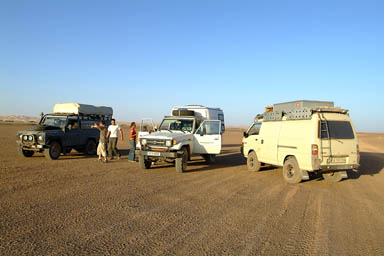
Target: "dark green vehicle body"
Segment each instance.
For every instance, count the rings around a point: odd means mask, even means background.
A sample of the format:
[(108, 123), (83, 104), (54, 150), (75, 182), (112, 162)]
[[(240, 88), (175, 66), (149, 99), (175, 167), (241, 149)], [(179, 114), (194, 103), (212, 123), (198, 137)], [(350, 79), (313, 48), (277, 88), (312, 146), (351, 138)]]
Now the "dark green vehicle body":
[(71, 114), (67, 115), (63, 114), (49, 114), (44, 116), (43, 116), (40, 122), (30, 130), (21, 131), (17, 132), (17, 138), (16, 142), (20, 154), (26, 157), (32, 157), (35, 152), (43, 152), (48, 159), (57, 159), (60, 155), (69, 153), (72, 149), (90, 155), (96, 154), (96, 148), (99, 138), (99, 130), (91, 128), (92, 125), (101, 121), (99, 120), (104, 120), (107, 126), (110, 124), (111, 117), (89, 116)]

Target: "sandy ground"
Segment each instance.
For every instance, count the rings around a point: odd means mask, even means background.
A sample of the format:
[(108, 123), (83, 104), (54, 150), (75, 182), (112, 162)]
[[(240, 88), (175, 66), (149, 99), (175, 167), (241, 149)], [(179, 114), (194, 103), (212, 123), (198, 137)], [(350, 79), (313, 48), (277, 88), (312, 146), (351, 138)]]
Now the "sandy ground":
[(205, 165), (200, 158), (194, 158), (186, 173), (178, 174), (171, 165), (163, 165), (151, 170), (140, 170), (138, 164), (127, 162), (128, 141), (121, 142), (120, 147), (125, 155), (122, 160), (104, 164), (75, 153), (51, 162), (40, 155), (29, 159), (18, 156), (16, 152), (15, 135), (17, 130), (24, 129), (28, 126), (0, 124), (0, 255), (85, 255), (247, 255), (384, 255), (384, 134), (359, 134), (362, 154), (361, 167), (358, 173), (349, 171), (350, 178), (339, 183), (331, 183), (316, 177), (309, 181), (295, 185), (287, 185), (283, 180), (280, 169), (269, 169), (256, 173), (248, 172), (244, 161), (239, 152), (241, 131), (227, 131), (224, 137), (223, 153), (212, 166)]

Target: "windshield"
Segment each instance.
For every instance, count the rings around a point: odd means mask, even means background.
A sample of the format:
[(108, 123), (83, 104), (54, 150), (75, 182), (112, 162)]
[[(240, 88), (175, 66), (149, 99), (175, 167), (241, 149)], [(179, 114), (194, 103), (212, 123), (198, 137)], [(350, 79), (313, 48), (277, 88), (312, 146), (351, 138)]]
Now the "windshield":
[(177, 131), (192, 132), (193, 128), (193, 124), (194, 120), (176, 119), (164, 119), (160, 127), (160, 130)]
[(45, 116), (42, 122), (43, 125), (48, 126), (58, 127), (60, 128), (65, 127), (67, 121), (67, 117), (65, 116)]

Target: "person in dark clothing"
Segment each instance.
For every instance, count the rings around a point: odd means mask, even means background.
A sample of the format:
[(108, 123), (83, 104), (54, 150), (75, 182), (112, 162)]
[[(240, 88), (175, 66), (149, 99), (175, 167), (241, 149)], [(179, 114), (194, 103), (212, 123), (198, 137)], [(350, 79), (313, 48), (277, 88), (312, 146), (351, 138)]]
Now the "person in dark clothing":
[(106, 151), (107, 144), (106, 146), (107, 138), (107, 128), (104, 121), (100, 121), (101, 122), (90, 127), (93, 128), (97, 128), (100, 132), (99, 143), (97, 149), (97, 154), (99, 158), (99, 161), (104, 161), (104, 163), (107, 163), (107, 149)]

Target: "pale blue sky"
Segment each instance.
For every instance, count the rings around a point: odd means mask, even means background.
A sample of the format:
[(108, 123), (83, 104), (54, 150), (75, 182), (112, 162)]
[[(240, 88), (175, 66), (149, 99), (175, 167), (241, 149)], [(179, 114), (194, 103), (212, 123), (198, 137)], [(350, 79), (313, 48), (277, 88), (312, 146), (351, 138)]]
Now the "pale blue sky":
[(41, 111), (50, 112), (55, 102), (75, 102), (113, 106), (117, 120), (137, 121), (142, 117), (152, 117), (157, 121), (169, 113), (172, 106), (188, 104), (200, 104), (224, 109), (228, 125), (246, 125), (269, 104), (299, 99), (334, 100), (336, 105), (350, 109), (357, 131), (384, 131), (382, 112), (384, 105), (384, 1), (326, 1), (239, 1), (196, 0), (80, 1), (38, 1), (1, 0), (0, 5), (0, 115), (11, 114), (37, 116)]

